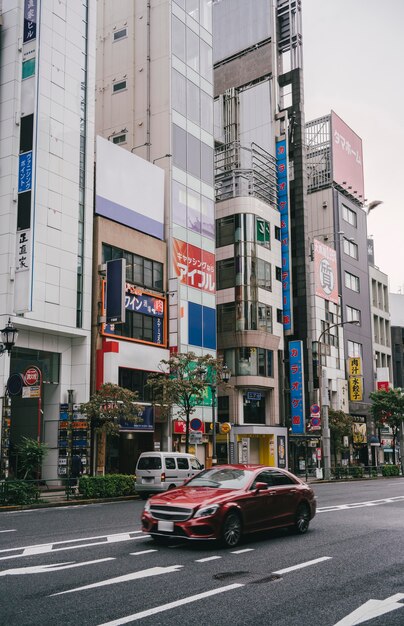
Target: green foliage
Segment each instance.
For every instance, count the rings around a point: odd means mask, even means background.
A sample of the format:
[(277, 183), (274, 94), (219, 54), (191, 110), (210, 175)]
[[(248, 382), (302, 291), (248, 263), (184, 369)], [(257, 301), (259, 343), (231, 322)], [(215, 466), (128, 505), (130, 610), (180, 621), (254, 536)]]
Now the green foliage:
[(24, 505), (31, 504), (38, 501), (40, 492), (36, 485), (33, 483), (22, 480), (6, 480), (0, 483), (0, 503), (3, 505)]
[(390, 426), (393, 436), (393, 459), (395, 456), (395, 449), (397, 444), (398, 436), (401, 424), (404, 418), (404, 394), (401, 388), (392, 388), (387, 391), (381, 390), (370, 393), (370, 398), (372, 402), (371, 409), (372, 415), (377, 426), (382, 427)]
[(385, 476), (399, 476), (399, 466), (395, 465), (385, 465), (383, 466), (382, 467), (382, 475)]
[(92, 423), (94, 429), (98, 432), (104, 432), (110, 435), (119, 435), (119, 423), (121, 419), (133, 423), (138, 423), (142, 420), (140, 416), (143, 410), (142, 406), (135, 403), (138, 397), (137, 393), (121, 387), (112, 383), (104, 383), (91, 397), (89, 401), (81, 405), (81, 410)]
[(350, 469), (350, 473), (353, 478), (363, 478), (364, 474), (364, 468), (360, 466), (352, 466)]
[(178, 416), (186, 419), (186, 452), (189, 448), (189, 428), (190, 416), (195, 410), (196, 406), (200, 405), (207, 387), (210, 386), (216, 390), (217, 386), (222, 384), (222, 378), (223, 364), (221, 360), (216, 359), (210, 355), (198, 356), (192, 352), (175, 354), (167, 360), (162, 360), (159, 365), (160, 373), (152, 374), (148, 377), (147, 384), (152, 388), (154, 401), (165, 415), (169, 416), (174, 405)]
[(16, 447), (18, 455), (18, 466), (19, 474), (22, 469), (23, 479), (33, 479), (39, 475), (42, 462), (47, 453), (48, 449), (47, 445), (43, 443), (39, 443), (37, 440), (26, 437), (23, 437), (20, 444)]
[(79, 479), (79, 493), (86, 499), (115, 497), (133, 495), (135, 494), (135, 476), (116, 474), (109, 474), (111, 475), (87, 477), (89, 476), (84, 476)]
[(335, 466), (334, 474), (336, 479), (344, 479), (348, 477), (348, 467), (344, 466), (337, 466), (336, 468)]

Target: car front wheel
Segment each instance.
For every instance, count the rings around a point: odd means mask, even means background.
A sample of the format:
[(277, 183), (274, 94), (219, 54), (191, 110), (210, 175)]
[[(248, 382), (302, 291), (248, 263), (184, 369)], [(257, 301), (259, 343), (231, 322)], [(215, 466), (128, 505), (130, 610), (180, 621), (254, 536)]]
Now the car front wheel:
[(230, 512), (225, 519), (223, 524), (222, 533), (222, 541), (225, 547), (231, 548), (236, 547), (239, 543), (241, 539), (242, 535), (242, 525), (240, 517), (237, 512)]
[(304, 534), (308, 531), (310, 520), (310, 513), (309, 508), (307, 504), (300, 504), (297, 510), (294, 528), (297, 534)]

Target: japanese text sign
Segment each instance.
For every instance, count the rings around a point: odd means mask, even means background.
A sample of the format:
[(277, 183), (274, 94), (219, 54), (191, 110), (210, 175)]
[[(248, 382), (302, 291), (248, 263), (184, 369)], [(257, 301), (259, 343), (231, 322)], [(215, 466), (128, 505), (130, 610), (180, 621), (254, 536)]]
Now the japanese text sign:
[(292, 434), (303, 434), (305, 431), (304, 408), (304, 397), (303, 346), (303, 341), (296, 340), (289, 343), (289, 362), (290, 384), (291, 419)]
[(351, 376), (349, 379), (349, 396), (351, 401), (356, 402), (361, 402), (363, 399), (363, 381), (362, 377), (358, 376)]
[(292, 297), (291, 274), (289, 235), (289, 194), (287, 158), (287, 144), (285, 139), (276, 141), (276, 147), (278, 195), (278, 207), (281, 218), (281, 246), (282, 268), (282, 283), (283, 305), (283, 325), (285, 331), (292, 331)]
[(361, 357), (352, 357), (348, 359), (348, 370), (349, 376), (358, 376), (362, 375)]
[(316, 295), (324, 299), (338, 304), (338, 291), (337, 268), (336, 250), (314, 238), (314, 261), (315, 289)]
[(174, 239), (173, 259), (174, 269), (176, 274), (182, 283), (210, 293), (215, 293), (215, 255), (191, 244), (188, 244), (180, 240)]
[(352, 188), (352, 192), (360, 200), (364, 201), (364, 181), (363, 170), (362, 141), (358, 135), (340, 118), (332, 111), (331, 116), (332, 154), (333, 180), (337, 183), (345, 188)]

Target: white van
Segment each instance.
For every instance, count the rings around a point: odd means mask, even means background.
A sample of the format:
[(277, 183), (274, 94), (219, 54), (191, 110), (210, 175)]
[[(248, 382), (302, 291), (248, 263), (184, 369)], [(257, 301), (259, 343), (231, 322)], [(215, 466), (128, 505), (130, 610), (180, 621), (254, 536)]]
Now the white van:
[(165, 491), (172, 488), (182, 485), (185, 481), (201, 471), (204, 467), (194, 455), (185, 453), (167, 452), (144, 452), (139, 457), (136, 468), (136, 481), (135, 488), (140, 497), (145, 499), (151, 494)]

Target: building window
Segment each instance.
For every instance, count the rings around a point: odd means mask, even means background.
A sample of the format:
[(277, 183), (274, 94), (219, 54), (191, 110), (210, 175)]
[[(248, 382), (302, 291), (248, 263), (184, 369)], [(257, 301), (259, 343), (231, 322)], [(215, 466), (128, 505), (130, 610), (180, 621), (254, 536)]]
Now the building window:
[(105, 263), (110, 260), (126, 258), (126, 280), (133, 284), (158, 291), (163, 291), (163, 264), (114, 247), (107, 244), (102, 244), (102, 262)]
[(228, 245), (234, 244), (235, 239), (234, 235), (235, 229), (235, 220), (234, 215), (226, 217), (216, 220), (216, 247), (220, 247)]
[(282, 281), (282, 272), (281, 267), (276, 267), (276, 280), (281, 281)]
[(230, 413), (229, 406), (229, 396), (219, 396), (218, 399), (218, 416), (219, 422), (225, 422), (229, 420)]
[(361, 322), (361, 314), (360, 310), (357, 309), (347, 305), (346, 308), (346, 321), (349, 322)]
[(216, 262), (217, 286), (218, 289), (223, 289), (230, 288), (235, 286), (235, 262), (234, 258), (230, 258)]
[(349, 357), (358, 357), (362, 358), (362, 344), (352, 341), (348, 340), (347, 344), (348, 356)]
[(146, 384), (148, 376), (154, 372), (125, 368), (119, 368), (119, 380), (118, 384), (122, 387), (138, 393), (138, 400), (141, 402), (152, 402), (153, 399), (152, 394), (152, 388), (147, 386)]
[(112, 138), (112, 143), (117, 144), (127, 143), (126, 142), (126, 134), (119, 134), (121, 135), (116, 135), (113, 137)]
[(187, 135), (186, 131), (177, 125), (173, 124), (172, 129), (173, 151), (173, 161), (175, 165), (185, 171), (187, 166)]
[(345, 272), (345, 287), (359, 293), (360, 291), (360, 284), (359, 277), (356, 276), (346, 271)]
[(261, 259), (256, 259), (256, 282), (257, 286), (261, 288), (266, 290), (271, 291), (272, 287), (271, 282), (271, 264)]
[(357, 260), (358, 260), (358, 245), (352, 241), (344, 237), (343, 242), (343, 247), (344, 253), (353, 258)]
[(281, 309), (277, 309), (277, 323), (283, 324), (283, 310)]
[(269, 333), (273, 333), (272, 314), (272, 307), (268, 305), (262, 303), (258, 303), (258, 329)]
[(113, 33), (113, 40), (114, 42), (126, 37), (127, 37), (127, 28), (123, 28)]
[(234, 332), (235, 328), (235, 302), (218, 305), (217, 310), (217, 327), (218, 333), (229, 332)]
[(172, 45), (172, 53), (180, 59), (180, 60), (185, 62), (185, 24), (178, 19), (177, 17), (173, 16), (172, 19), (172, 35), (171, 39)]
[(112, 87), (113, 94), (114, 93), (116, 93), (126, 89), (127, 88), (127, 84), (126, 80), (124, 80), (113, 84)]
[(256, 241), (258, 244), (268, 248), (270, 248), (270, 223), (265, 220), (256, 217)]
[(281, 228), (277, 226), (275, 226), (275, 239), (279, 241), (281, 241)]
[(243, 395), (243, 420), (245, 424), (265, 424), (265, 396), (262, 392), (260, 399), (249, 399), (247, 395)]
[(355, 227), (357, 227), (357, 215), (355, 211), (351, 209), (344, 205), (342, 205), (342, 216), (344, 220), (350, 224)]
[(328, 329), (330, 325), (322, 319), (321, 324), (321, 329), (323, 336), (321, 342), (322, 344), (332, 346), (338, 348), (339, 344), (338, 335), (338, 330), (335, 326), (329, 330)]

